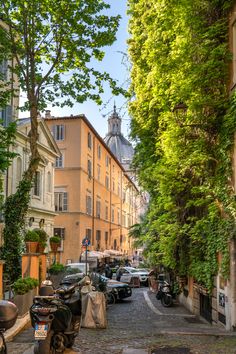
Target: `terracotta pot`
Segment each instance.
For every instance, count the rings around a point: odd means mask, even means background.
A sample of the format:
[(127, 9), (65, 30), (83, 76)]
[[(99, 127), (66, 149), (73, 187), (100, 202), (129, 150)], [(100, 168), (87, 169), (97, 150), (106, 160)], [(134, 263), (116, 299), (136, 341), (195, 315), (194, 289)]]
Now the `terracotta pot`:
[(36, 242), (26, 242), (26, 251), (29, 253), (37, 253), (38, 249), (38, 244), (40, 243)]
[(57, 243), (50, 242), (51, 251), (55, 253), (56, 253), (58, 249), (60, 246), (60, 245), (61, 244)]
[(40, 253), (44, 253), (45, 247), (44, 245), (43, 247), (43, 245), (39, 243), (38, 248), (38, 252)]

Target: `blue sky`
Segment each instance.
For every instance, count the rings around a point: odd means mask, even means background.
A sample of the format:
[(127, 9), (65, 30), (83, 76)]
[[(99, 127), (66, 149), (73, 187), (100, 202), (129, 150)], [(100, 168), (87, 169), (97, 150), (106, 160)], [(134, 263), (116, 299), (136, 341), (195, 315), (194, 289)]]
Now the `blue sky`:
[[(107, 134), (107, 118), (113, 109), (114, 101), (116, 102), (117, 110), (122, 118), (122, 132), (127, 138), (129, 130), (129, 118), (127, 114), (127, 110), (124, 106), (126, 100), (121, 96), (116, 97), (112, 96), (110, 89), (106, 86), (105, 93), (102, 97), (104, 105), (100, 106), (96, 105), (93, 101), (88, 101), (82, 104), (75, 104), (73, 108), (67, 107), (69, 108), (47, 107), (50, 109), (53, 116), (63, 116), (72, 114), (75, 115), (84, 113), (88, 119), (100, 135), (103, 137)], [(120, 14), (122, 17), (117, 35), (117, 41), (110, 47), (104, 48), (105, 56), (103, 60), (99, 65), (100, 69), (108, 72), (114, 79), (118, 80), (119, 84), (122, 85), (128, 77), (128, 73), (126, 67), (122, 63), (123, 55), (119, 52), (126, 52), (126, 41), (128, 37), (128, 33), (127, 29), (128, 23), (128, 19), (126, 13), (126, 0), (107, 0), (111, 7), (109, 11), (110, 15), (115, 15)], [(21, 112), (20, 116), (22, 116)], [(25, 116), (24, 112), (23, 116)]]

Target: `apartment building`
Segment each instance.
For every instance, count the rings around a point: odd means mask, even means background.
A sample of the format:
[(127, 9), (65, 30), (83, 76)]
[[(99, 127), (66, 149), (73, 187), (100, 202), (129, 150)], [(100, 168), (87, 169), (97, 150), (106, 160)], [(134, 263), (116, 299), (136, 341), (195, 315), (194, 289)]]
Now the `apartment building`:
[(50, 111), (46, 111), (45, 120), (62, 154), (57, 158), (55, 166), (55, 183), (54, 190), (55, 210), (58, 214), (55, 219), (54, 234), (61, 236), (61, 263), (78, 261), (83, 251), (82, 240), (86, 237), (90, 239), (90, 250), (102, 251), (106, 249), (117, 250), (126, 255), (132, 255), (132, 244), (128, 234), (129, 227), (137, 222), (137, 209), (138, 191), (135, 185), (124, 169), (121, 164), (102, 139), (85, 116), (81, 115), (61, 117), (52, 117)]

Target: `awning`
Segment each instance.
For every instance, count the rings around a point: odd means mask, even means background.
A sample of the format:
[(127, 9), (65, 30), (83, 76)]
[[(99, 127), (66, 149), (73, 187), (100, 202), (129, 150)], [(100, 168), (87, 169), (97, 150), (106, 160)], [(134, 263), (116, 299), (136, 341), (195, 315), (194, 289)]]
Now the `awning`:
[[(95, 251), (87, 251), (87, 256), (88, 259), (95, 258), (101, 259), (106, 257), (103, 252)], [(85, 253), (86, 251), (84, 251), (81, 256), (83, 260), (86, 258), (86, 253)]]
[(123, 253), (122, 252), (117, 250), (111, 250), (113, 249), (109, 250), (105, 250), (103, 253), (107, 255), (108, 257), (108, 255), (113, 256), (123, 256)]

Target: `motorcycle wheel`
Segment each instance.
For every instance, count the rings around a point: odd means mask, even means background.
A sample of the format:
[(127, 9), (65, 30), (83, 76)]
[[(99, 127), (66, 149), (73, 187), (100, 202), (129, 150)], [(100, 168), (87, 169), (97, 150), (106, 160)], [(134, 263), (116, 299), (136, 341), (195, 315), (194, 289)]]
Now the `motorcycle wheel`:
[(44, 354), (49, 353), (47, 354), (52, 354), (56, 353), (54, 348), (51, 347), (51, 343), (52, 333), (49, 332), (49, 333), (46, 339), (44, 340), (40, 340), (35, 343), (34, 348), (34, 354)]
[(106, 295), (107, 304), (115, 304), (116, 300), (116, 299), (115, 295), (110, 292), (109, 291)]
[(170, 295), (166, 294), (163, 294), (162, 299), (161, 297), (161, 302), (164, 307), (169, 307), (173, 305), (173, 300), (171, 295), (169, 294)]

